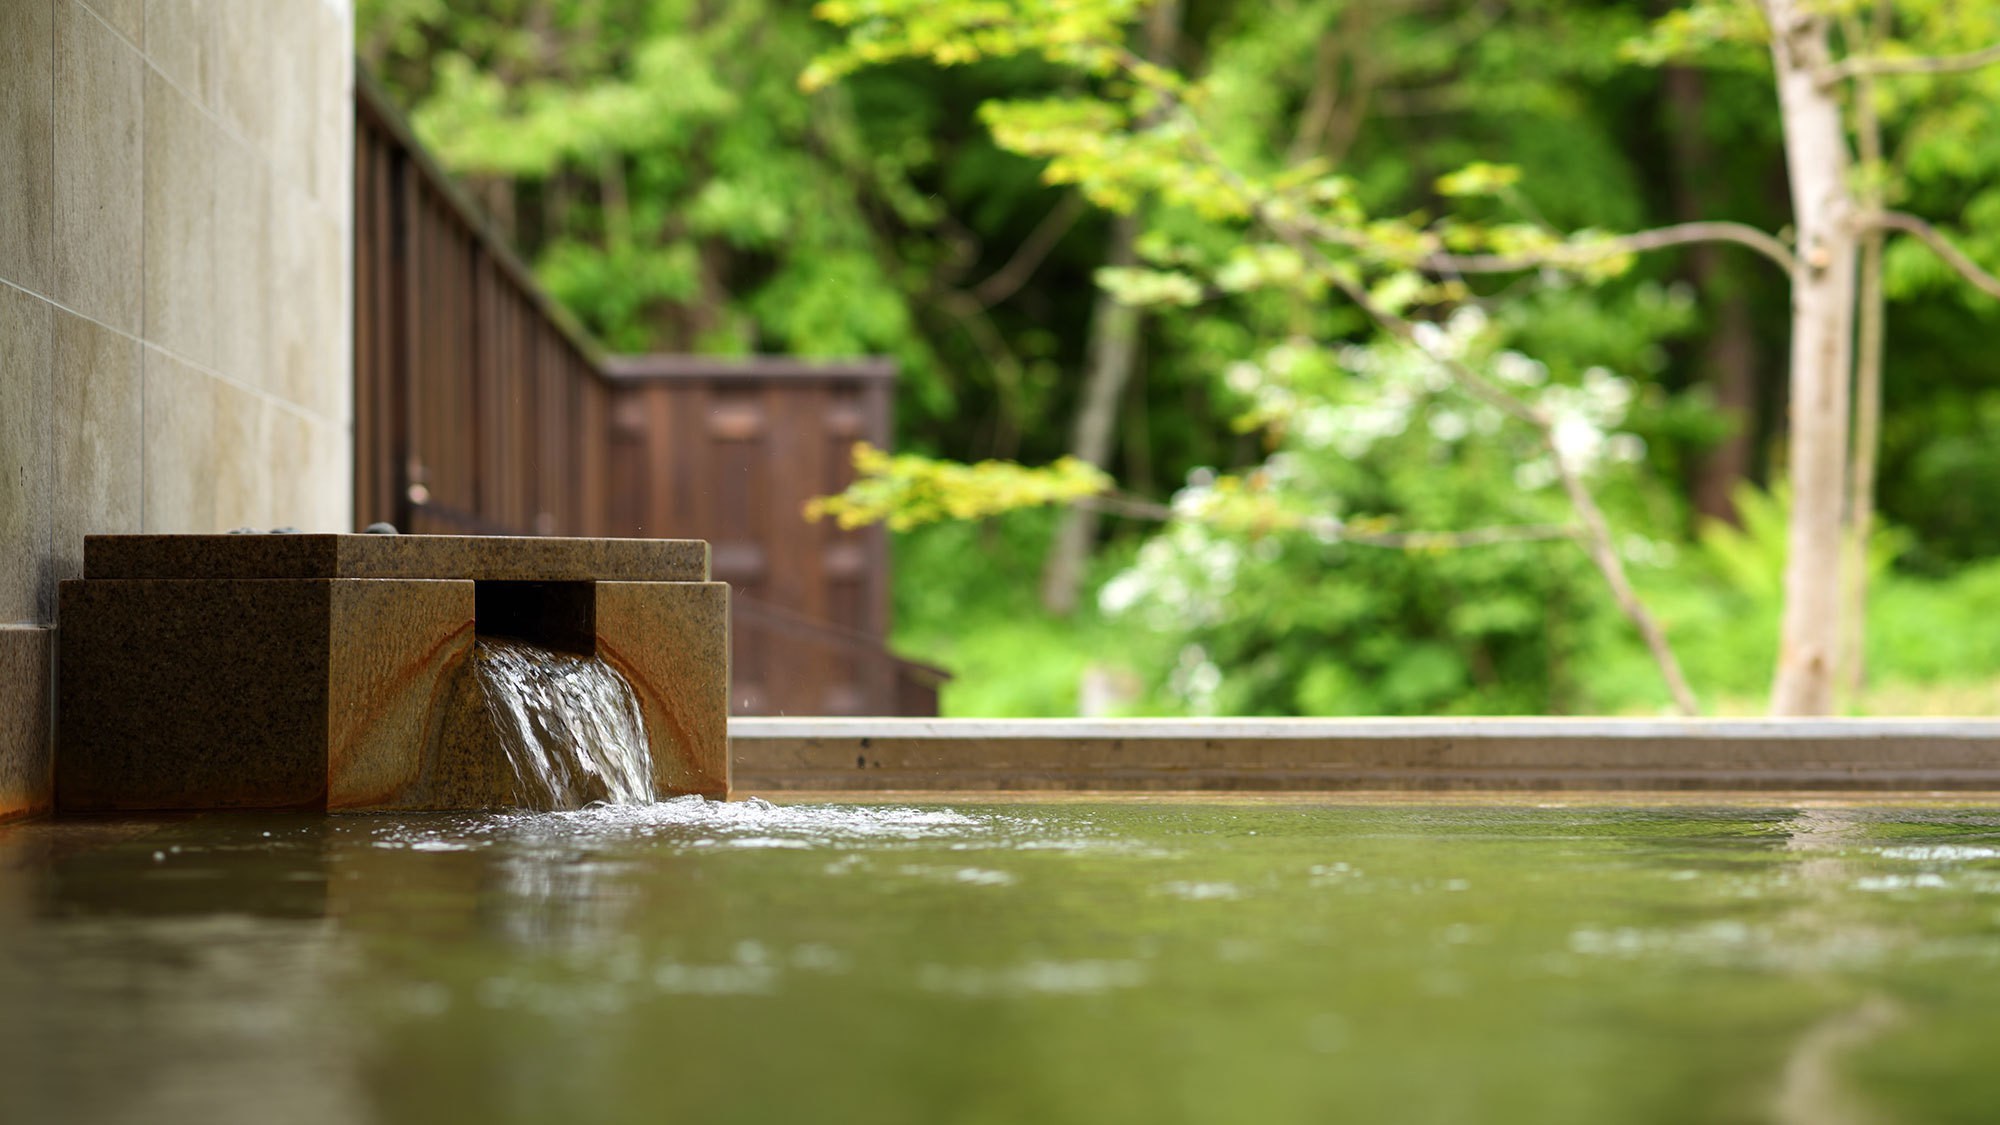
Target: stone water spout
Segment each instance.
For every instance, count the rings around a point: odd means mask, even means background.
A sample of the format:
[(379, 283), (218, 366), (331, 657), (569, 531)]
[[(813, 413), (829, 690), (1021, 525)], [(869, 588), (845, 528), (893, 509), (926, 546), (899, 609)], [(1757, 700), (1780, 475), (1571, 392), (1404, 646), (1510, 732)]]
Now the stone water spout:
[[(625, 746), (643, 739), (650, 769), (622, 770), (614, 780), (650, 775), (651, 796), (727, 796), (730, 780), (728, 740), (729, 622), (727, 585), (709, 581), (708, 545), (701, 541), (292, 534), (93, 536), (85, 543), (85, 577), (61, 584), (55, 797), (58, 812), (240, 808), (297, 808), (342, 811), (464, 809), (547, 803), (549, 787), (525, 784), (518, 754), (496, 718), (475, 654), (505, 644), (549, 653), (551, 667), (631, 687), (615, 726)], [(593, 795), (605, 786), (577, 785), (563, 792)], [(605, 790), (630, 797), (634, 786), (620, 782)], [(543, 718), (536, 729), (567, 728)]]

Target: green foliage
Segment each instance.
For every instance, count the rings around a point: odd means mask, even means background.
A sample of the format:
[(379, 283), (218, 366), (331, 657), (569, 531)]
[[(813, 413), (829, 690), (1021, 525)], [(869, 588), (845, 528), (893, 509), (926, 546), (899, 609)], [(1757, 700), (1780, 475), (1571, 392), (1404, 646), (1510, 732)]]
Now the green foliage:
[[(980, 115), (1002, 147), (1046, 161), (1043, 175), (1116, 212), (1147, 205), (1162, 216), (1141, 249), (1157, 268), (1101, 271), (1098, 280), (1124, 301), (1167, 307), (1199, 305), (1209, 288), (1318, 304), (1332, 291), (1364, 301), (1373, 317), (1411, 315), (1467, 295), (1462, 282), (1432, 282), (1417, 268), (1445, 249), (1541, 255), (1546, 273), (1565, 269), (1586, 281), (1610, 282), (1631, 264), (1590, 230), (1572, 240), (1531, 222), (1489, 223), (1464, 210), (1437, 224), (1423, 214), (1370, 215), (1345, 179), (1325, 175), (1314, 160), (1268, 170), (1225, 158), (1204, 84), (1143, 61), (1123, 45), (1131, 4), (1074, 0), (1044, 14), (997, 4), (884, 2), (834, 6), (828, 17), (851, 27), (848, 46), (824, 56), (812, 82), (871, 63), (913, 56), (944, 64), (1032, 53), (1071, 66), (1087, 88), (1055, 98), (988, 101)], [(1378, 439), (1402, 434), (1412, 412), (1464, 378), (1454, 372), (1478, 362), (1482, 315), (1461, 335), (1426, 322), (1406, 331), (1417, 347), (1372, 355), (1352, 346), (1338, 363), (1311, 337), (1293, 333), (1263, 364), (1232, 367), (1254, 400), (1240, 422), (1283, 448), (1252, 476), (1223, 476), (1179, 495), (1156, 569), (1174, 569), (1173, 548), (1207, 571), (1208, 593), (1188, 574), (1167, 574), (1148, 588), (1180, 595), (1167, 608), (1167, 628), (1183, 632), (1218, 623), (1235, 597), (1240, 546), (1213, 533), (1270, 536), (1279, 573), (1312, 573), (1274, 537), (1302, 531), (1328, 545), (1359, 541), (1330, 510), (1359, 492), (1395, 518), (1443, 495), (1476, 495), (1482, 503), (1452, 505), (1446, 529), (1523, 509), (1565, 510), (1533, 494), (1566, 472), (1593, 473), (1613, 446), (1601, 428), (1622, 419), (1630, 388), (1601, 367), (1589, 367), (1581, 390), (1560, 384), (1521, 393), (1522, 404), (1503, 407), (1505, 368), (1456, 415), (1440, 408), (1432, 433), (1395, 466), (1354, 475)], [(955, 511), (982, 513), (1019, 506), (999, 492), (1021, 489), (1017, 475), (952, 479), (943, 504), (934, 491), (868, 479), (836, 501), (857, 518), (919, 521)], [(1418, 663), (1376, 669), (1387, 682), (1404, 685), (1394, 705), (1439, 707), (1481, 699), (1438, 645), (1397, 646)], [(1476, 160), (1438, 179), (1442, 196), (1496, 199), (1534, 215), (1517, 189), (1520, 169)], [(1555, 661), (1540, 651), (1494, 681), (1512, 690), (1547, 694), (1547, 676), (1524, 673)], [(1226, 676), (1203, 656), (1189, 673), (1209, 696), (1226, 683), (1255, 682), (1258, 660)], [(1380, 637), (1383, 621), (1351, 615), (1311, 620), (1303, 635), (1363, 628)], [(1251, 688), (1229, 698), (1229, 709), (1269, 710), (1301, 705)], [(1271, 657), (1260, 662), (1279, 678), (1298, 676), (1304, 652)], [(1488, 610), (1467, 615), (1475, 633), (1526, 615)], [(1503, 434), (1509, 419), (1550, 418), (1551, 431)], [(1377, 376), (1356, 393), (1340, 375), (1356, 367)], [(1547, 374), (1533, 359), (1509, 352), (1513, 370)], [(1615, 410), (1595, 401), (1608, 387), (1622, 396)], [(1412, 604), (1395, 614), (1406, 626), (1422, 616)], [(1320, 674), (1315, 699), (1338, 698)], [(1494, 656), (1482, 650), (1463, 661), (1490, 667)], [(983, 486), (997, 493), (991, 501), (963, 491)], [(1341, 461), (1328, 466), (1316, 459), (1331, 449)], [(1528, 576), (1508, 572), (1507, 583), (1517, 588)]]
[[(942, 704), (945, 715), (1026, 716), (1072, 715), (1079, 711), (1079, 684), (1090, 669), (1126, 667), (1134, 642), (1129, 629), (1105, 621), (1090, 604), (1071, 617), (1058, 618), (1043, 611), (1031, 583), (995, 577), (1031, 574), (1039, 567), (1054, 527), (1054, 511), (1030, 507), (977, 523), (947, 522), (927, 525), (891, 536), (896, 570), (894, 644), (899, 652), (951, 669), (955, 678), (943, 688)], [(1101, 578), (1127, 551), (1116, 547), (1093, 565)]]
[[(1585, 655), (1604, 633), (1622, 631), (1582, 551), (1565, 540), (1450, 548), (1448, 536), (1409, 536), (1380, 547), (1385, 535), (1473, 527), (1560, 524), (1569, 514), (1536, 434), (1505, 413), (1458, 394), (1432, 357), (1447, 354), (1477, 367), (1556, 420), (1564, 454), (1628, 515), (1665, 502), (1639, 470), (1646, 446), (1622, 427), (1634, 400), (1633, 383), (1554, 348), (1546, 364), (1509, 347), (1538, 326), (1526, 307), (1505, 321), (1466, 309), (1438, 328), (1422, 352), (1399, 344), (1327, 348), (1291, 341), (1230, 370), (1229, 385), (1277, 448), (1254, 473), (1193, 481), (1175, 497), (1176, 522), (1146, 544), (1100, 591), (1099, 608), (1150, 639), (1127, 654), (1140, 680), (1157, 686), (1148, 707), (1201, 713), (1304, 714), (1528, 713), (1577, 709), (1587, 697)], [(1633, 536), (1624, 545), (1633, 565), (1648, 565), (1671, 547)], [(1671, 306), (1662, 305), (1651, 328), (1671, 328)]]
[(815, 498), (807, 506), (805, 516), (814, 521), (831, 515), (843, 529), (883, 522), (898, 531), (942, 520), (974, 520), (1025, 508), (1073, 502), (1106, 492), (1112, 482), (1102, 471), (1076, 458), (1064, 458), (1042, 469), (991, 460), (970, 465), (913, 454), (888, 454), (862, 441), (852, 451), (858, 480), (839, 496)]
[(1440, 194), (1455, 198), (1503, 195), (1521, 181), (1521, 171), (1517, 166), (1492, 164), (1480, 161), (1438, 178), (1436, 187)]
[(1641, 35), (1635, 36), (1621, 44), (1620, 57), (1645, 65), (1697, 62), (1712, 66), (1760, 69), (1768, 66), (1769, 29), (1758, 5), (1750, 0), (1694, 0), (1686, 6), (1668, 11)]
[(1009, 0), (1005, 2), (938, 3), (934, 0), (822, 0), (812, 8), (817, 17), (847, 30), (844, 45), (817, 58), (800, 79), (807, 89), (820, 88), (863, 67), (906, 58), (923, 59), (939, 66), (956, 66), (1038, 51), (1053, 61), (1100, 73), (1111, 69), (1123, 27), (1142, 9), (1142, 0)]
[(940, 217), (936, 200), (912, 179), (933, 157), (927, 113), (863, 114), (857, 105), (891, 82), (807, 97), (793, 79), (833, 36), (798, 6), (771, 0), (714, 5), (684, 0), (490, 0), (470, 5), (373, 0), (356, 13), (363, 54), (406, 103), (417, 135), (525, 247), (547, 287), (614, 351), (786, 352), (818, 357), (886, 353), (901, 359), (916, 403), (942, 409), (949, 399), (940, 346), (921, 322), (926, 263), (937, 253), (900, 242), (906, 232), (928, 232)]
[[(1476, 407), (1434, 387), (1389, 402), (1388, 378), (1349, 359), (1418, 369), (1370, 345), (1370, 324), (1335, 293), (1351, 281), (1381, 305), (1444, 330), (1462, 302), (1489, 311), (1467, 354), (1542, 378), (1506, 386), (1525, 401), (1622, 384), (1623, 420), (1593, 429), (1604, 460), (1595, 479), (1624, 535), (1635, 580), (1660, 611), (1703, 693), (1754, 697), (1767, 675), (1775, 604), (1751, 576), (1775, 574), (1770, 505), (1747, 499), (1742, 536), (1695, 519), (1689, 499), (1709, 449), (1735, 430), (1750, 437), (1749, 476), (1764, 483), (1782, 435), (1784, 279), (1733, 249), (1713, 268), (1682, 252), (1636, 258), (1613, 250), (1611, 234), (1694, 217), (1735, 218), (1776, 232), (1788, 223), (1762, 19), (1748, 0), (1708, 0), (1657, 9), (1576, 0), (1188, 4), (1165, 68), (1140, 61), (1139, 0), (835, 0), (815, 8), (769, 0), (358, 0), (360, 52), (551, 287), (611, 348), (892, 355), (902, 362), (896, 448), (959, 461), (1054, 463), (1066, 450), (1098, 287), (1144, 309), (1139, 374), (1123, 403), (1113, 469), (1126, 493), (1165, 499), (1181, 481), (1182, 531), (1114, 520), (1099, 581), (1142, 568), (1143, 541), (1189, 565), (1224, 542), (1241, 556), (1220, 617), (1154, 629), (1139, 606), (1062, 623), (1036, 614), (1031, 590), (1051, 516), (1044, 508), (898, 535), (898, 641), (961, 672), (947, 699), (954, 710), (1065, 713), (1085, 666), (1129, 666), (1149, 687), (1135, 709), (1244, 708), (1277, 711), (1654, 708), (1655, 678), (1565, 541), (1411, 553), (1365, 547), (1342, 537), (1567, 519), (1522, 431), (1481, 430)], [(1985, 604), (1995, 580), (1965, 561), (1999, 553), (2000, 393), (1977, 361), (2000, 326), (2000, 304), (1968, 293), (1914, 243), (1895, 238), (1882, 507), (1909, 535), (1894, 569), (1879, 576), (1874, 645), (1885, 678), (1996, 666), (1982, 642), (1940, 629), (1936, 661), (1917, 653), (1922, 631), (1884, 608), (1959, 622)], [(2000, 259), (2000, 71), (1878, 81), (1889, 156), (1856, 176), (1887, 203), (1934, 217), (1981, 262)], [(1014, 467), (958, 479), (933, 462), (883, 477), (871, 514), (924, 518), (1072, 499), (1085, 480)], [(2000, 42), (2000, 8), (1926, 0), (1897, 0), (1886, 53), (1951, 53)], [(1742, 421), (1713, 411), (1708, 333), (1736, 303), (1746, 306), (1755, 383)], [(1550, 267), (1497, 278), (1428, 277), (1410, 266), (1439, 251), (1542, 258)], [(1106, 261), (1112, 211), (1141, 222), (1138, 262)], [(1355, 422), (1395, 415), (1404, 429), (1356, 448)], [(1273, 235), (1261, 214), (1315, 233), (1308, 247)], [(1632, 63), (1702, 66), (1692, 97), (1686, 72)], [(1020, 266), (1014, 287), (983, 287)]]
[[(1589, 587), (1572, 546), (1524, 544), (1500, 552), (1399, 553), (1287, 543), (1288, 558), (1247, 539), (1229, 623), (1207, 633), (1140, 628), (1129, 612), (1106, 617), (1094, 600), (1072, 619), (1046, 615), (1025, 583), (996, 582), (965, 560), (985, 559), (996, 574), (1033, 571), (1049, 533), (1048, 512), (1029, 510), (988, 522), (934, 524), (896, 537), (898, 648), (959, 673), (943, 697), (947, 715), (1025, 717), (1076, 713), (1083, 677), (1121, 674), (1140, 689), (1124, 710), (1132, 714), (1226, 713), (1247, 706), (1279, 714), (1660, 713), (1657, 675), (1636, 640), (1600, 606), (1564, 596)], [(1760, 714), (1776, 644), (1777, 583), (1785, 552), (1782, 503), (1759, 492), (1737, 498), (1754, 515), (1740, 534), (1712, 525), (1688, 548), (1655, 543), (1633, 572), (1674, 637), (1697, 691), (1722, 714)], [(1987, 625), (2000, 611), (2000, 563), (1981, 564), (1941, 579), (1898, 573), (1879, 552), (1869, 627), (1869, 665), (1878, 688), (1853, 709), (1858, 713), (1990, 714), (2000, 710), (2000, 635)], [(1138, 561), (1130, 550), (1114, 549), (1095, 570), (1100, 591)], [(1496, 682), (1502, 671), (1525, 677), (1510, 685)], [(1413, 639), (1410, 621), (1427, 623)]]

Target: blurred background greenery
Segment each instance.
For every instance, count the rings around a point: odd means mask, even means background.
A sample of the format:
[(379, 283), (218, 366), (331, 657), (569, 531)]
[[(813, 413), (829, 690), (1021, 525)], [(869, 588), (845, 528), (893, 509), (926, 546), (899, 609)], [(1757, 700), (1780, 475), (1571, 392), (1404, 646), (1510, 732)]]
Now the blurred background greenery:
[[(809, 95), (797, 77), (842, 34), (785, 0), (360, 0), (361, 58), (561, 301), (614, 350), (893, 356), (901, 363), (897, 447), (946, 457), (1047, 462), (1073, 450), (1073, 428), (1111, 316), (1092, 277), (1159, 234), (1200, 241), (1165, 210), (1124, 222), (1043, 181), (1041, 164), (998, 148), (977, 114), (988, 99), (1064, 93), (1072, 74), (1020, 57), (942, 70), (914, 62), (869, 68)], [(1050, 611), (1041, 581), (1058, 515), (1031, 511), (896, 534), (896, 646), (955, 672), (944, 710), (957, 715), (1649, 713), (1662, 708), (1656, 673), (1572, 543), (1412, 552), (1107, 519), (1070, 612)], [(1187, 0), (1149, 47), (1206, 83), (1233, 160), (1267, 167), (1317, 156), (1352, 179), (1372, 213), (1412, 213), (1437, 205), (1436, 178), (1481, 159), (1519, 166), (1516, 204), (1550, 228), (1627, 230), (1720, 216), (1779, 231), (1787, 222), (1785, 167), (1768, 71), (1754, 52), (1720, 53), (1701, 67), (1635, 65), (1622, 50), (1672, 5), (1578, 0)], [(1774, 657), (1784, 547), (1782, 466), (1787, 290), (1783, 275), (1739, 250), (1657, 253), (1601, 288), (1515, 282), (1496, 293), (1482, 348), (1533, 358), (1539, 381), (1615, 394), (1616, 463), (1600, 484), (1634, 574), (1711, 711), (1759, 711)], [(1953, 282), (1913, 246), (1890, 252), (1886, 403), (1868, 639), (1869, 687), (1846, 706), (1869, 713), (2000, 713), (2000, 351), (2000, 305)], [(1133, 314), (1129, 374), (1115, 398), (1108, 465), (1127, 493), (1164, 500), (1217, 472), (1269, 464), (1278, 441), (1254, 423), (1254, 366), (1288, 335), (1369, 342), (1353, 311), (1254, 292)], [(1451, 403), (1414, 393), (1366, 439), (1285, 451), (1284, 471), (1326, 482), (1344, 511), (1446, 528), (1552, 518), (1548, 492)], [(1899, 206), (1955, 219), (1954, 237), (1980, 262), (2000, 262), (2000, 84), (1987, 72), (1924, 88), (1924, 112), (1889, 115)]]

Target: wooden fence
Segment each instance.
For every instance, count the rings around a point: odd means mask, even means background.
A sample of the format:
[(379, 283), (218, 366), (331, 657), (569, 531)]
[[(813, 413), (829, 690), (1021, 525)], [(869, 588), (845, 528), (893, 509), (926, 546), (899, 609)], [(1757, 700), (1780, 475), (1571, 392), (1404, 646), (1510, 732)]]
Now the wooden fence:
[(802, 519), (806, 499), (843, 488), (852, 477), (847, 454), (854, 440), (888, 443), (894, 366), (883, 360), (822, 363), (774, 357), (737, 360), (682, 356), (609, 357), (535, 284), (532, 275), (416, 143), (384, 97), (365, 78), (357, 83), (355, 175), (356, 525), (385, 520), (408, 532), (704, 538), (712, 543), (715, 576), (733, 584), (734, 709), (743, 714), (935, 714), (942, 671), (894, 658), (883, 643), (889, 621), (887, 541), (880, 529), (846, 531)]

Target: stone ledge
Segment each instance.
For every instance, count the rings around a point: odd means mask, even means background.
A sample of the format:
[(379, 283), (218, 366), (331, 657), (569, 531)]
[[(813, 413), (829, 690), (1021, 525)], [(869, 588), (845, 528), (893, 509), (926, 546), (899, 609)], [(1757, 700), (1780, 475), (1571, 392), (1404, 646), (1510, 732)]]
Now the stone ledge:
[(735, 784), (744, 791), (1003, 790), (1167, 791), (1556, 790), (1641, 791), (1722, 790), (2000, 791), (2000, 722), (1979, 720), (1339, 719), (1127, 720), (757, 719), (731, 721)]
[(478, 581), (706, 581), (709, 575), (709, 546), (701, 540), (662, 540), (481, 536), (322, 534), (94, 535), (85, 539), (85, 579), (468, 579)]

